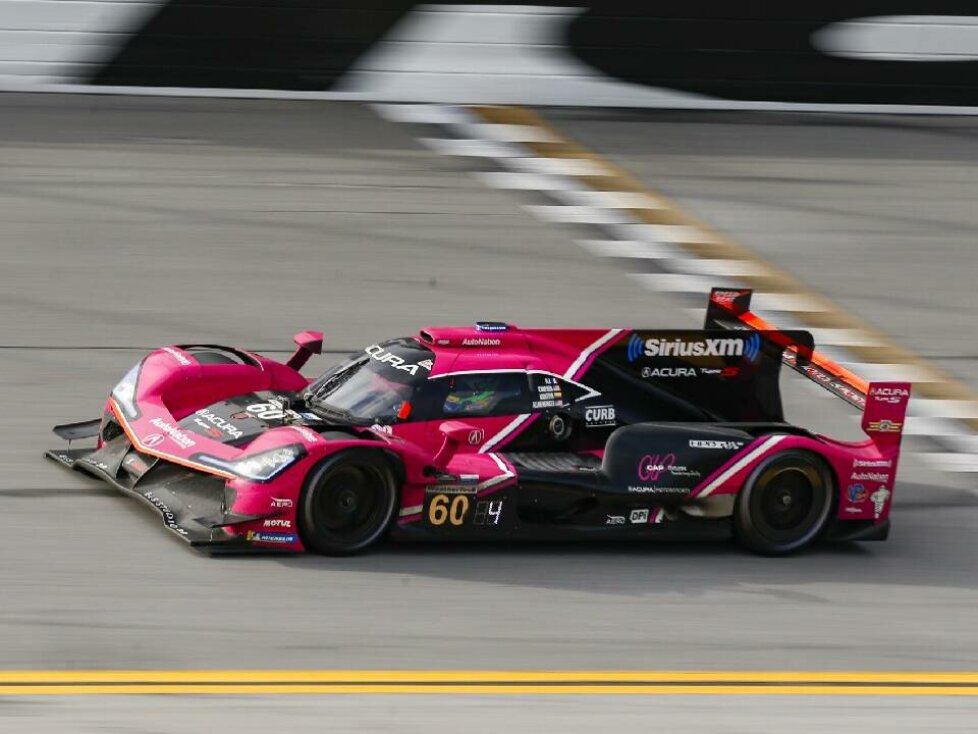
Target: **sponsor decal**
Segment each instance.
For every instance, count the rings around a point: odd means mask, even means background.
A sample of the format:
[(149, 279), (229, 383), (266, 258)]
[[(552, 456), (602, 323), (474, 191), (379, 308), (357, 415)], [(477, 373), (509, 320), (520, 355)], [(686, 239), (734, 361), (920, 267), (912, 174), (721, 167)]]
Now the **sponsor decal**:
[(430, 371), (433, 369), (433, 362), (429, 359), (418, 361), (418, 365)]
[(288, 543), (293, 543), (297, 540), (297, 536), (293, 534), (276, 533), (257, 531), (248, 531), (246, 539), (250, 541), (287, 544)]
[(188, 532), (179, 526), (173, 513), (168, 506), (151, 491), (144, 493), (144, 497), (149, 501), (162, 513), (165, 526), (170, 529), (182, 535), (188, 535)]
[(141, 439), (141, 443), (148, 448), (155, 448), (164, 442), (164, 436), (158, 433), (154, 433), (146, 436)]
[(270, 499), (271, 507), (276, 508), (293, 508), (293, 500), (286, 498), (281, 498), (271, 497)]
[(719, 440), (699, 440), (691, 439), (688, 443), (690, 448), (704, 449), (737, 450), (742, 449), (746, 442), (737, 441)]
[(877, 472), (855, 472), (850, 476), (851, 481), (868, 481), (885, 483), (890, 481), (890, 476), (891, 475)]
[(320, 435), (314, 431), (304, 426), (293, 425), (292, 428), (296, 431), (308, 442), (314, 443), (320, 441)]
[(665, 455), (646, 455), (642, 457), (638, 464), (637, 473), (639, 480), (644, 482), (651, 481), (657, 481), (663, 472), (672, 467), (675, 463), (676, 459), (675, 455), (670, 453)]
[(616, 412), (614, 406), (608, 405), (606, 406), (596, 406), (588, 407), (585, 411), (584, 418), (586, 427), (591, 428), (616, 426)]
[(276, 420), (284, 420), (287, 416), (290, 421), (302, 420), (302, 416), (298, 412), (285, 408), (281, 401), (270, 400), (269, 402), (263, 403), (256, 403), (246, 407), (246, 411), (251, 417), (255, 417), (265, 421)]
[(886, 503), (891, 493), (885, 486), (880, 486), (870, 497), (874, 507), (874, 515), (875, 519), (878, 519), (884, 510)]
[(270, 528), (278, 528), (289, 529), (293, 526), (291, 520), (280, 518), (271, 518), (273, 519), (268, 519), (263, 522), (263, 527)]
[(845, 508), (845, 512), (853, 514), (857, 514), (863, 511), (859, 508), (849, 506)]
[(227, 420), (215, 414), (207, 408), (203, 408), (195, 412), (196, 417), (195, 423), (208, 431), (209, 435), (214, 435), (213, 430), (216, 429), (216, 437), (222, 437), (225, 433), (233, 439), (239, 439), (244, 436), (244, 432), (232, 424)]
[(136, 453), (128, 453), (122, 463), (122, 464), (133, 471), (141, 474), (146, 472), (149, 467)]
[(463, 339), (462, 344), (464, 346), (474, 346), (493, 347), (501, 345), (501, 340), (497, 338), (484, 338), (467, 338)]
[(170, 423), (157, 417), (150, 420), (151, 424), (162, 431), (166, 436), (181, 448), (188, 449), (196, 446), (196, 442), (189, 435)]
[(653, 338), (643, 340), (636, 334), (632, 335), (627, 346), (627, 358), (631, 363), (642, 357), (744, 357), (751, 362), (756, 362), (759, 357), (761, 349), (761, 336), (755, 333), (745, 337), (697, 338), (689, 339), (675, 338), (671, 339)]
[(831, 388), (841, 395), (851, 400), (855, 403), (861, 405), (865, 405), (865, 397), (860, 393), (843, 383), (835, 381), (830, 384)]
[(723, 368), (700, 368), (699, 373), (702, 375), (707, 375), (718, 376), (726, 378), (736, 377), (740, 372), (739, 368), (735, 367), (725, 367)]
[(443, 494), (452, 495), (462, 494), (475, 496), (478, 492), (478, 487), (473, 485), (453, 484), (441, 484), (427, 488), (427, 492), (435, 492)]
[(473, 446), (481, 444), (484, 439), (485, 435), (483, 429), (475, 429), (470, 431), (467, 438), (468, 444)]
[(670, 367), (652, 368), (647, 366), (642, 368), (641, 372), (641, 376), (646, 379), (657, 378), (655, 377), (664, 378), (691, 377), (696, 377), (696, 370), (692, 368), (680, 367)]
[(500, 322), (477, 322), (476, 327), (477, 331), (496, 332), (501, 332), (508, 331), (509, 327), (506, 323)]
[(803, 364), (800, 369), (806, 376), (817, 382), (824, 384), (833, 382), (832, 377), (819, 368), (810, 364)]
[(625, 517), (617, 515), (607, 515), (606, 518), (606, 525), (625, 525)]
[(629, 517), (629, 522), (632, 524), (643, 524), (648, 523), (649, 517), (649, 509), (637, 509), (631, 511)]
[(909, 390), (903, 388), (881, 387), (872, 387), (869, 394), (875, 401), (890, 404), (899, 404), (910, 397)]
[(171, 347), (163, 347), (162, 349), (177, 361), (181, 366), (188, 366), (193, 363), (180, 351)]
[(715, 290), (712, 295), (712, 300), (727, 307), (732, 307), (733, 303), (736, 299), (749, 293), (749, 290)]
[(690, 492), (689, 487), (669, 487), (647, 486), (628, 486), (628, 492), (638, 494), (686, 494)]
[(93, 466), (101, 470), (108, 472), (110, 468), (109, 465), (102, 461), (95, 459), (91, 457), (84, 457), (82, 461)]
[(392, 368), (410, 373), (412, 375), (416, 375), (420, 366), (430, 371), (431, 367), (431, 360), (424, 360), (420, 363), (416, 364), (407, 363), (404, 359), (391, 353), (378, 345), (371, 345), (366, 348), (365, 352), (370, 355), (372, 359), (382, 363), (389, 364)]
[(379, 424), (375, 424), (370, 427), (374, 431), (386, 435), (393, 435), (393, 431), (392, 426)]
[(225, 436), (219, 429), (208, 425), (199, 419), (195, 418), (193, 422), (202, 429), (205, 435), (215, 439), (221, 439)]
[(868, 424), (866, 429), (868, 432), (889, 433), (899, 433), (902, 428), (902, 423), (897, 421), (893, 421), (889, 419), (884, 419), (877, 421), (872, 421)]
[(853, 468), (892, 468), (893, 462), (892, 460), (867, 460), (855, 459), (853, 463)]
[(849, 502), (854, 503), (860, 503), (865, 502), (868, 498), (868, 493), (866, 490), (864, 485), (859, 483), (855, 484), (848, 485), (847, 493)]
[(698, 477), (702, 475), (699, 471), (689, 469), (685, 466), (675, 464), (676, 458), (673, 453), (663, 455), (646, 455), (640, 460), (637, 471), (638, 479), (643, 482), (657, 482), (663, 473), (667, 473), (673, 477), (687, 476), (692, 477)]

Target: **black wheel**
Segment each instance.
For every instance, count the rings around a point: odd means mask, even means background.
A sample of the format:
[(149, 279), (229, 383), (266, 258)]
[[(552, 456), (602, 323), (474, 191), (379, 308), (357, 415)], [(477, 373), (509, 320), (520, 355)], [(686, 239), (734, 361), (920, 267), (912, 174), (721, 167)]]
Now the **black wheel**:
[(788, 451), (771, 456), (754, 470), (738, 497), (734, 513), (734, 528), (737, 539), (748, 548), (765, 555), (783, 555), (798, 550), (815, 540), (826, 526), (833, 503), (833, 482), (831, 473), (823, 461), (814, 455), (803, 451)]
[(383, 456), (371, 451), (353, 450), (331, 457), (322, 462), (311, 472), (301, 499), (298, 515), (299, 532), (305, 546), (312, 551), (329, 555), (349, 555), (365, 549), (380, 539), (391, 524), (397, 504), (398, 492), (390, 464)]

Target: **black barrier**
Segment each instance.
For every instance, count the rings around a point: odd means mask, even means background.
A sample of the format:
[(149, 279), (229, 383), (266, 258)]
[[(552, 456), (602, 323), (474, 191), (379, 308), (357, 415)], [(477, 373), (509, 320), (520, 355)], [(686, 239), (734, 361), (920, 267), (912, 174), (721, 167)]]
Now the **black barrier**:
[[(978, 6), (971, 0), (858, 0), (788, 3), (778, 0), (731, 3), (724, 0), (689, 0), (662, 2), (622, 0), (589, 4), (559, 0), (535, 5), (578, 6), (584, 11), (570, 23), (565, 41), (569, 52), (599, 73), (613, 79), (725, 99), (811, 103), (978, 105), (978, 61), (948, 55), (949, 61), (831, 55), (813, 45), (813, 35), (830, 25), (859, 19), (898, 16), (949, 17), (949, 23), (962, 16), (978, 18)], [(98, 73), (92, 83), (107, 85), (251, 88), (313, 91), (334, 89), (347, 72), (408, 13), (422, 4), (403, 0), (170, 0), (131, 37)]]

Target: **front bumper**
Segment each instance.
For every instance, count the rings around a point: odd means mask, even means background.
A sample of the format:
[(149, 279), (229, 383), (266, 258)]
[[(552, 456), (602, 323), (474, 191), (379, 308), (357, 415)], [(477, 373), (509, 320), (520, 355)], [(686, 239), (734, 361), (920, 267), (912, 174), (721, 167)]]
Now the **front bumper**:
[(191, 546), (209, 553), (252, 553), (270, 550), (252, 544), (243, 536), (229, 534), (224, 527), (254, 521), (257, 517), (231, 514), (226, 509), (229, 504), (224, 483), (222, 479), (137, 454), (123, 435), (107, 443), (100, 449), (56, 449), (45, 452), (46, 457), (69, 469), (80, 471), (103, 481), (152, 507), (160, 514), (165, 528)]

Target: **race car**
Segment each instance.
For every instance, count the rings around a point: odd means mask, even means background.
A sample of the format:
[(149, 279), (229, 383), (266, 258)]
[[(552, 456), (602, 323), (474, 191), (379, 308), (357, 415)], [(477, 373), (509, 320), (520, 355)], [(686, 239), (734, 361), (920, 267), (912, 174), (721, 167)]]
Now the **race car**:
[[(240, 348), (209, 345), (166, 346), (145, 356), (113, 388), (100, 418), (53, 428), (69, 447), (46, 452), (49, 458), (99, 479), (146, 502), (160, 513), (165, 527), (193, 546), (210, 551), (304, 551), (341, 555), (363, 551), (384, 538), (509, 539), (637, 539), (730, 535), (758, 553), (781, 556), (820, 540), (885, 540), (910, 383), (867, 383), (814, 350), (811, 333), (776, 329), (750, 310), (751, 290), (713, 289), (703, 330), (611, 329), (526, 329), (502, 322), (480, 322), (472, 327), (425, 327), (417, 335), (369, 345), (311, 381), (299, 372), (311, 356), (322, 352), (321, 332), (298, 333), (296, 351), (284, 364)], [(782, 363), (861, 410), (864, 442), (835, 440), (784, 421), (779, 384)], [(95, 447), (73, 448), (72, 441), (93, 438)]]

